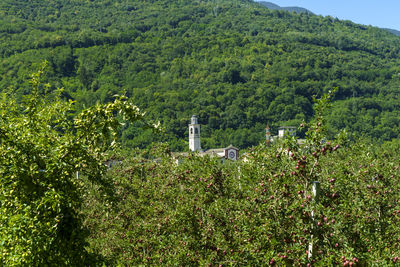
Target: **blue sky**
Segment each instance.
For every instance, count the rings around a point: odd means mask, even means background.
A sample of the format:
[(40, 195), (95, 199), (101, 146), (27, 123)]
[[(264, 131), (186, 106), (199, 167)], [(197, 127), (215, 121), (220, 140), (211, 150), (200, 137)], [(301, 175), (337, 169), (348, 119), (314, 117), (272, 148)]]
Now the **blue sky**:
[(400, 30), (400, 0), (262, 0), (264, 1), (271, 2), (283, 7), (292, 6), (297, 6), (306, 8), (316, 14), (325, 16), (329, 15), (344, 20), (350, 20), (356, 23), (375, 26), (385, 28), (390, 28)]

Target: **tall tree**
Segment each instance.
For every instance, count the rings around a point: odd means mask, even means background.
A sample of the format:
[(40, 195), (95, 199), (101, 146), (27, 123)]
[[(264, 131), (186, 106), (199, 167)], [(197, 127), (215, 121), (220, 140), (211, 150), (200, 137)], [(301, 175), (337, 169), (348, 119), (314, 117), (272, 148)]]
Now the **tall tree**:
[(76, 114), (73, 101), (65, 102), (60, 97), (62, 89), (52, 94), (45, 94), (50, 85), (41, 85), (40, 80), (43, 73), (43, 68), (32, 76), (32, 93), (26, 96), (22, 103), (18, 103), (12, 94), (2, 93), (0, 99), (0, 189), (2, 193), (0, 197), (0, 265), (8, 266), (15, 265), (41, 266), (46, 265), (92, 265), (96, 258), (85, 250), (85, 233), (77, 210), (82, 202), (82, 182), (77, 177), (77, 172), (84, 174), (93, 182), (101, 183), (102, 175), (106, 168), (104, 164), (108, 150), (114, 147), (118, 129), (122, 119), (133, 121), (143, 120), (143, 115), (136, 106), (127, 101), (124, 97), (119, 97), (107, 104), (97, 105)]

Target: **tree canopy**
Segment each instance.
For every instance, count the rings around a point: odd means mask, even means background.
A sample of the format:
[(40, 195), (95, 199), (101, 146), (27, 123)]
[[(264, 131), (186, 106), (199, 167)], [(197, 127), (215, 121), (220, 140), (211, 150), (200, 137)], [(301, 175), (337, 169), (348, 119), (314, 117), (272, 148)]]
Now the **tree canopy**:
[(31, 82), (32, 86), (32, 93), (27, 95), (19, 103), (12, 93), (2, 92), (0, 98), (0, 188), (1, 194), (0, 201), (0, 264), (8, 266), (71, 265), (92, 265), (97, 257), (85, 249), (87, 232), (82, 225), (82, 218), (78, 211), (82, 203), (82, 182), (78, 177), (78, 172), (94, 183), (104, 185), (102, 178), (106, 170), (104, 163), (110, 150), (115, 146), (115, 138), (122, 119), (133, 121), (143, 120), (143, 115), (138, 108), (122, 97), (106, 104), (100, 104), (76, 113), (73, 101), (65, 101), (61, 99), (62, 89), (46, 94), (50, 86), (40, 84), (43, 69), (33, 75)]
[(169, 141), (173, 150), (186, 150), (187, 123), (192, 114), (197, 114), (204, 128), (203, 147), (234, 145), (243, 148), (257, 144), (263, 137), (263, 130), (267, 123), (275, 132), (278, 126), (288, 124), (297, 125), (303, 120), (307, 121), (313, 116), (312, 95), (320, 96), (331, 88), (338, 87), (333, 109), (328, 117), (331, 136), (342, 129), (380, 141), (390, 140), (399, 136), (399, 60), (400, 38), (378, 28), (306, 13), (298, 14), (280, 10), (269, 10), (252, 1), (237, 0), (223, 1), (169, 1), (165, 0), (143, 1), (108, 0), (94, 1), (53, 0), (49, 1), (17, 1), (5, 0), (0, 3), (1, 17), (0, 42), (0, 89), (12, 88), (20, 97), (30, 91), (27, 77), (42, 59), (48, 59), (51, 69), (46, 78), (55, 87), (64, 87), (63, 98), (75, 100), (80, 108), (111, 101), (114, 94), (125, 92), (150, 117), (161, 121), (166, 129), (165, 135), (152, 135), (131, 125), (126, 127), (122, 134), (126, 147), (146, 147), (155, 141)]

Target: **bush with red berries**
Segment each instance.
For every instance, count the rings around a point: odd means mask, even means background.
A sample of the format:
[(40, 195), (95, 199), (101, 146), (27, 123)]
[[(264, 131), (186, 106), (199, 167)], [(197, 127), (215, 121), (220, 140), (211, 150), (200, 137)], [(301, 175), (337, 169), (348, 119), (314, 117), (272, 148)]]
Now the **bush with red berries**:
[[(330, 95), (326, 95), (316, 103), (316, 118), (312, 123), (301, 125), (308, 129), (305, 143), (300, 144), (291, 136), (270, 146), (261, 145), (250, 150), (240, 161), (222, 164), (219, 159), (191, 154), (179, 165), (166, 149), (155, 155), (137, 153), (125, 159), (120, 165), (111, 169), (108, 174), (109, 190), (103, 191), (98, 187), (88, 184), (89, 193), (82, 213), (86, 216), (86, 225), (92, 234), (88, 245), (92, 251), (100, 253), (112, 263), (126, 265), (240, 266), (286, 265), (291, 266), (329, 266), (333, 265), (354, 266), (374, 265), (381, 266), (400, 262), (400, 164), (397, 158), (400, 146), (396, 141), (382, 146), (374, 146), (362, 141), (348, 143), (343, 135), (333, 140), (326, 140), (323, 113), (329, 104)], [(320, 186), (318, 197), (314, 196), (312, 188), (316, 180)]]

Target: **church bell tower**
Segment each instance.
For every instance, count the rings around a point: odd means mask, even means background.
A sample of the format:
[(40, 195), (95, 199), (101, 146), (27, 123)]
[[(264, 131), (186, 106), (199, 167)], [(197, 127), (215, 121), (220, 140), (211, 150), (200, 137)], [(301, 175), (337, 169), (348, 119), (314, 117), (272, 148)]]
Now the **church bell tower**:
[(198, 120), (196, 115), (193, 115), (191, 118), (191, 124), (189, 124), (189, 147), (191, 151), (199, 151), (201, 150), (200, 139), (200, 125), (198, 124)]

